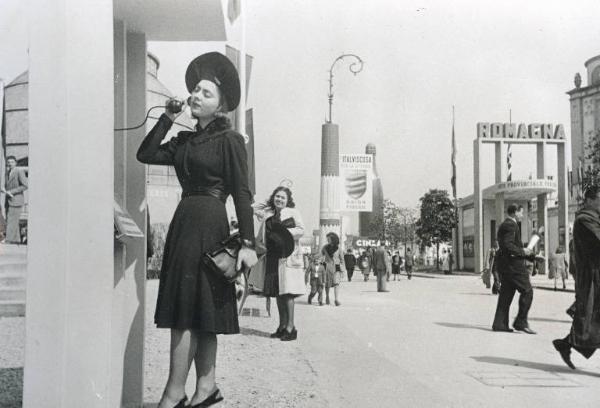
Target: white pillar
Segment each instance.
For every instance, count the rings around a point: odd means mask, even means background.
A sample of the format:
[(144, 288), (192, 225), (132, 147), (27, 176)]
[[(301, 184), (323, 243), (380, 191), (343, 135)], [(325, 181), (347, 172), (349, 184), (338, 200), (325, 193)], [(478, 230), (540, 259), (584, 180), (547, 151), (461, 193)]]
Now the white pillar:
[(569, 259), (569, 242), (570, 238), (569, 233), (569, 196), (567, 178), (567, 169), (566, 162), (567, 158), (566, 153), (566, 143), (559, 143), (557, 146), (558, 180), (558, 221), (559, 235), (560, 233), (560, 229), (563, 228), (563, 237), (559, 236), (558, 242), (560, 243), (562, 237), (563, 247), (567, 259)]
[[(548, 261), (551, 250), (548, 246), (548, 240), (549, 232), (546, 230), (548, 226), (548, 214), (547, 193), (537, 195), (537, 217), (538, 229), (543, 226), (545, 231), (542, 237), (542, 239), (544, 250), (544, 272), (548, 274)], [(536, 143), (537, 179), (546, 179), (545, 146), (546, 148), (545, 142)]]
[[(496, 221), (495, 223), (496, 227), (496, 231), (493, 231), (493, 236), (497, 238), (497, 232), (505, 217), (505, 193), (497, 193), (495, 196), (495, 217)], [(492, 242), (489, 243), (492, 245)]]
[(463, 207), (458, 207), (458, 221), (457, 236), (458, 234), (457, 240), (457, 244), (456, 253), (458, 261), (458, 265), (460, 270), (464, 270), (464, 263), (463, 240), (463, 236), (464, 212)]
[(30, 180), (29, 235), (26, 313), (26, 344), (23, 407), (111, 407), (110, 379), (123, 373), (111, 372), (111, 315), (113, 280), (113, 92), (113, 0), (96, 0), (83, 6), (76, 0), (30, 0), (29, 5), (29, 86)]
[(474, 270), (477, 274), (483, 270), (484, 255), (483, 254), (483, 200), (481, 182), (481, 165), (480, 156), (482, 143), (479, 139), (475, 139), (474, 142), (474, 249), (475, 255)]
[(504, 142), (500, 141), (495, 143), (494, 142), (495, 148), (495, 184), (500, 183), (505, 180), (506, 176), (505, 175), (506, 171), (504, 147)]

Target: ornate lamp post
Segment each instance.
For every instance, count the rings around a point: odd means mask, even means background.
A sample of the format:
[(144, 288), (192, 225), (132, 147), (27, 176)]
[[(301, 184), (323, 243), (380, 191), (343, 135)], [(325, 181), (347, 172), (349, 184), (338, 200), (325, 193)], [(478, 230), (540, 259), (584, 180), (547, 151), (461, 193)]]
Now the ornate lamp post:
[(363, 69), (363, 62), (361, 58), (353, 54), (343, 54), (336, 58), (332, 64), (329, 71), (329, 91), (328, 95), (329, 103), (329, 117), (322, 126), (321, 165), (321, 188), (320, 207), (319, 240), (321, 246), (326, 240), (326, 234), (330, 232), (335, 232), (343, 241), (341, 215), (339, 209), (339, 128), (337, 124), (332, 123), (333, 83), (333, 71), (337, 62), (349, 57), (354, 60), (349, 67), (350, 71), (355, 75)]
[(355, 75), (360, 72), (363, 68), (364, 61), (358, 56), (354, 54), (342, 54), (334, 60), (330, 68), (329, 73), (329, 91), (328, 95), (329, 107), (329, 117), (327, 121), (328, 123), (332, 123), (332, 117), (333, 91), (333, 71), (336, 63), (346, 58), (350, 58), (356, 60), (349, 65), (349, 70)]

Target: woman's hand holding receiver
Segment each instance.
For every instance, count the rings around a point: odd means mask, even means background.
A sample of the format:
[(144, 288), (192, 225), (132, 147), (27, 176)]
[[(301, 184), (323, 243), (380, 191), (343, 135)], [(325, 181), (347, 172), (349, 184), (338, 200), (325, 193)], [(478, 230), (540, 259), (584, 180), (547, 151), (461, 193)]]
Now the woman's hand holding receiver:
[[(166, 101), (165, 106), (165, 113), (169, 118), (173, 123), (188, 107), (187, 99), (182, 102), (175, 99), (170, 99)], [(181, 103), (180, 109), (177, 113), (172, 111), (176, 110), (174, 106), (179, 102), (180, 103)]]

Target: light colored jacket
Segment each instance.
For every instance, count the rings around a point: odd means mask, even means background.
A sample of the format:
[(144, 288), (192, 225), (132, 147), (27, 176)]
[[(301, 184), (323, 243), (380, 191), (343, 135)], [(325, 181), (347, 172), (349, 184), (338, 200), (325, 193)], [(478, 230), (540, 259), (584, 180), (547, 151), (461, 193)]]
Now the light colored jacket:
[(25, 201), (23, 192), (28, 189), (28, 180), (24, 169), (17, 167), (11, 170), (7, 178), (5, 190), (13, 195), (13, 197), (7, 196), (7, 200), (8, 206), (15, 207), (19, 207), (23, 206)]
[(328, 274), (332, 274), (336, 272), (336, 265), (339, 265), (340, 269), (340, 272), (346, 272), (346, 270), (344, 262), (343, 257), (339, 248), (334, 252), (332, 256), (329, 256), (324, 246), (321, 250), (321, 255), (322, 253), (324, 264), (325, 262), (326, 271)]
[(389, 256), (386, 250), (381, 248), (377, 248), (373, 257), (373, 269), (376, 273), (381, 272), (386, 273), (388, 272)]
[[(299, 240), (304, 233), (304, 225), (299, 211), (295, 208), (287, 208), (281, 209), (280, 218), (283, 221), (289, 218), (293, 219), (296, 226), (292, 228), (288, 228), (294, 239), (294, 250), (290, 257), (279, 259), (279, 272), (284, 274), (287, 269), (300, 269), (304, 272), (304, 261), (302, 252), (299, 244)], [(260, 224), (256, 238), (256, 247), (259, 254), (265, 250), (266, 246), (266, 230), (265, 223), (267, 219), (274, 215), (274, 212), (269, 208), (262, 205), (254, 206), (254, 212), (256, 217)], [(264, 279), (266, 267), (266, 254), (259, 257), (259, 261), (252, 269), (250, 274), (249, 283), (256, 290), (262, 290), (264, 286)]]

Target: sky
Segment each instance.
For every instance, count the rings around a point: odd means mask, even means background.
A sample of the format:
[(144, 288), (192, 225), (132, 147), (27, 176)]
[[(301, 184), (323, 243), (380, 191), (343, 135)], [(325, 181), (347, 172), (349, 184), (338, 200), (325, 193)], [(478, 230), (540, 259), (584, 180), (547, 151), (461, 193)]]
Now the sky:
[[(580, 72), (586, 85), (584, 61), (600, 53), (599, 1), (557, 1), (423, 0), (417, 1), (389, 0), (352, 1), (346, 0), (248, 0), (246, 4), (246, 45), (254, 60), (248, 103), (254, 110), (256, 154), (257, 200), (263, 199), (285, 178), (292, 179), (294, 195), (308, 228), (317, 228), (319, 211), (321, 127), (327, 116), (328, 72), (333, 61), (341, 54), (354, 53), (365, 61), (363, 72), (353, 76), (345, 62), (338, 63), (334, 70), (334, 103), (333, 122), (340, 126), (340, 153), (362, 153), (369, 142), (377, 145), (377, 162), (385, 197), (402, 206), (416, 206), (420, 197), (432, 187), (450, 190), (452, 109), (455, 105), (455, 128), (458, 150), (457, 161), (458, 197), (473, 194), (473, 143), (477, 122), (507, 122), (512, 110), (512, 121), (518, 123), (562, 123), (570, 135), (570, 112), (567, 91), (573, 88), (574, 73)], [(22, 1), (0, 0), (0, 77), (8, 82), (27, 68), (27, 25)], [(158, 78), (177, 95), (185, 96), (183, 76), (189, 60), (207, 50), (207, 44), (187, 43), (150, 43), (149, 48), (161, 61)], [(513, 147), (513, 179), (526, 178), (535, 171), (534, 147)], [(483, 178), (484, 186), (493, 183), (493, 160), (491, 147), (486, 151)], [(556, 171), (555, 159), (548, 164), (551, 174)]]

